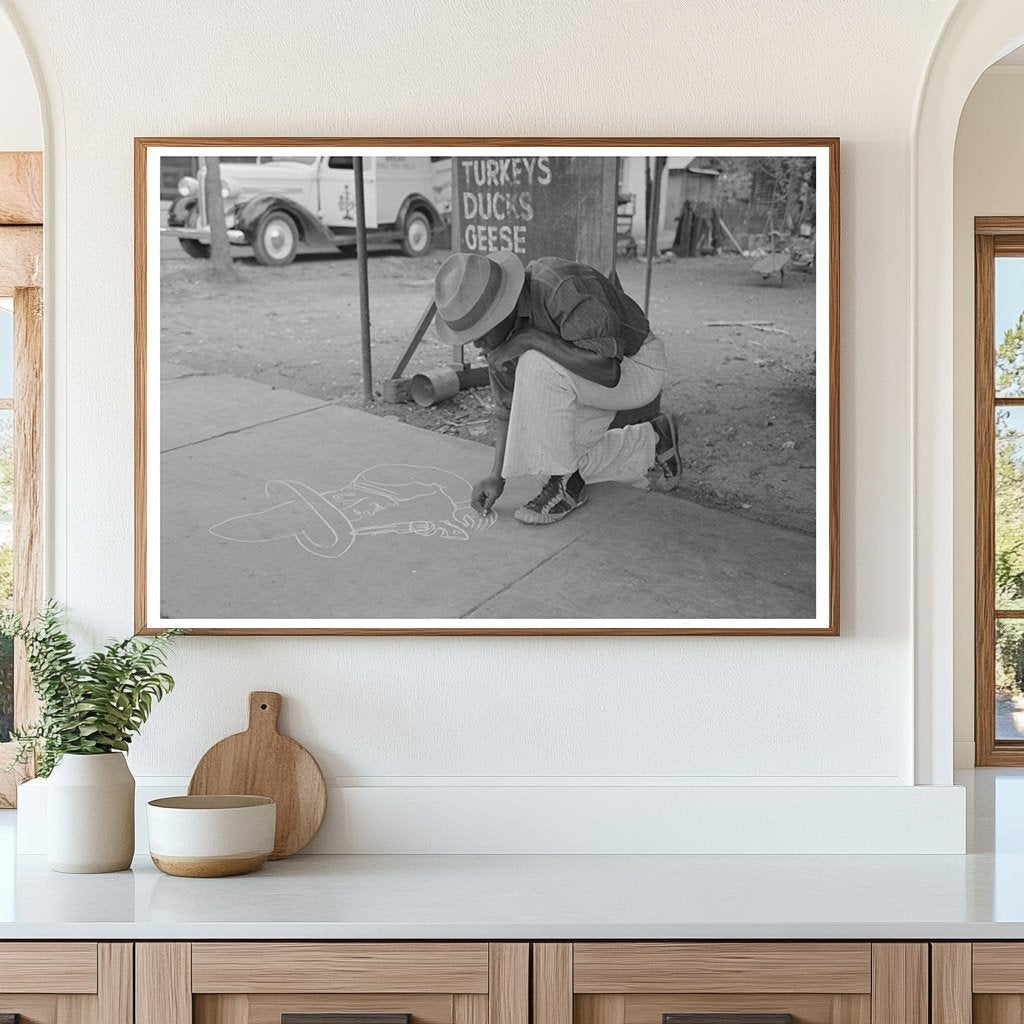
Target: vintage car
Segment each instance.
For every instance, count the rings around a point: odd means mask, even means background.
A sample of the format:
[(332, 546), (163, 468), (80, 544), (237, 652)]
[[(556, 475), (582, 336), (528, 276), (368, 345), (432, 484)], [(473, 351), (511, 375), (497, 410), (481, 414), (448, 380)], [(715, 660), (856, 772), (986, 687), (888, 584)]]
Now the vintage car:
[[(220, 167), (228, 235), (231, 244), (251, 246), (257, 262), (276, 267), (292, 262), (301, 245), (347, 247), (355, 244), (355, 187), (352, 155), (279, 155), (221, 156)], [(364, 158), (364, 208), (369, 241), (400, 243), (403, 254), (414, 256), (429, 252), (434, 234), (449, 223), (451, 210), (451, 157), (380, 156)], [(195, 259), (208, 257), (210, 231), (207, 219), (204, 182), (205, 170), (200, 160), (198, 174), (182, 176), (162, 233), (178, 238), (183, 249)]]

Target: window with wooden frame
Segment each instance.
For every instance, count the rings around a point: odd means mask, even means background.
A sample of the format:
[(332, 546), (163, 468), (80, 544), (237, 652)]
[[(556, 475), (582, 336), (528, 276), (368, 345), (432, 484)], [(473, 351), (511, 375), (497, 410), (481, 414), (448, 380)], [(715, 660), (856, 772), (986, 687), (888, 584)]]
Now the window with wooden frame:
[[(14, 608), (24, 617), (33, 615), (40, 607), (42, 590), (41, 510), (42, 478), (41, 456), (42, 372), (42, 161), (40, 153), (0, 153), (0, 606)], [(0, 640), (0, 769), (6, 768), (16, 752), (9, 741), (11, 728), (33, 720), (37, 709), (23, 650)], [(15, 772), (0, 771), (0, 806), (15, 806), (17, 785), (29, 772), (22, 770)]]
[(981, 765), (1024, 765), (1024, 217), (982, 217), (976, 219), (975, 398), (976, 565), (975, 618), (976, 672), (976, 764)]

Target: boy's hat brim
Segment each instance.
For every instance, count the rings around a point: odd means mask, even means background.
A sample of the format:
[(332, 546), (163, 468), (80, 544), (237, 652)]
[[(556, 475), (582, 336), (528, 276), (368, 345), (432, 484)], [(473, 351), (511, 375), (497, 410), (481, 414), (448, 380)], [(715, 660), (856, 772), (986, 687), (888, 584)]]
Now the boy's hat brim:
[[(504, 320), (516, 308), (525, 280), (525, 269), (521, 261), (513, 252), (490, 252), (484, 256), (497, 266), (501, 274), (499, 287), (487, 306), (473, 322), (465, 327), (455, 328), (445, 321), (440, 302), (434, 320), (436, 332), (442, 341), (453, 344), (462, 344), (477, 340)], [(465, 258), (466, 254), (453, 254), (438, 272), (439, 280), (447, 267), (455, 261)]]

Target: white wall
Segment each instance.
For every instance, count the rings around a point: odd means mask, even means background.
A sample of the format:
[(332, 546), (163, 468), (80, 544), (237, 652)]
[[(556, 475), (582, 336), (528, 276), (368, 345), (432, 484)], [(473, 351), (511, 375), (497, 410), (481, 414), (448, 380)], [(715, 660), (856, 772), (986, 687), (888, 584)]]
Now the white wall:
[(43, 130), (36, 87), (24, 49), (8, 19), (0, 12), (0, 151), (37, 151), (43, 149)]
[[(914, 781), (911, 547), (909, 152), (916, 90), (948, 4), (943, 0), (824, 5), (812, 0), (721, 0), (694, 20), (687, 6), (664, 0), (642, 4), (544, 5), (518, 0), (500, 6), (441, 0), (336, 3), (296, 0), (283, 9), (269, 0), (212, 4), (231, 55), (209, 47), (173, 4), (9, 2), (41, 66), (53, 124), (48, 210), (53, 565), (51, 587), (90, 639), (130, 631), (132, 623), (132, 137), (136, 135), (273, 134), (839, 135), (843, 140), (842, 399), (843, 636), (839, 639), (494, 639), (192, 638), (181, 640), (173, 665), (180, 686), (135, 746), (131, 765), (141, 775), (180, 781), (209, 742), (241, 725), (245, 692), (254, 687), (281, 689), (290, 700), (284, 726), (305, 740), (335, 782), (382, 791), (412, 784), (421, 803), (483, 783), (585, 786), (603, 782), (682, 785), (908, 786)], [(955, 830), (956, 801), (941, 810)], [(885, 816), (880, 790), (872, 813)], [(891, 836), (891, 818), (875, 823)]]
[(986, 215), (1024, 215), (1024, 65), (1007, 65), (991, 68), (980, 77), (965, 105), (957, 137), (954, 167), (955, 209), (954, 232), (955, 257), (954, 274), (954, 499), (955, 503), (954, 680), (955, 736), (957, 766), (966, 767), (974, 764), (974, 517), (973, 513), (974, 433), (974, 217)]

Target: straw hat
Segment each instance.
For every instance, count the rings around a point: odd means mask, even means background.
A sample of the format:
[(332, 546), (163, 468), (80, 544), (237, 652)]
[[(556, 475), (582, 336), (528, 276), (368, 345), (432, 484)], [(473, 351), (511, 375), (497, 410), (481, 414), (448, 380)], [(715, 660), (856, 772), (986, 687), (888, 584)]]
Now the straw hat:
[(516, 307), (525, 279), (525, 269), (517, 256), (509, 252), (493, 252), (486, 255), (467, 253), (455, 253), (442, 264), (436, 275), (434, 292), (437, 311), (435, 326), (441, 340), (455, 344), (473, 341), (481, 337), (507, 317)]

